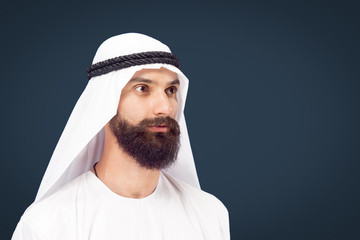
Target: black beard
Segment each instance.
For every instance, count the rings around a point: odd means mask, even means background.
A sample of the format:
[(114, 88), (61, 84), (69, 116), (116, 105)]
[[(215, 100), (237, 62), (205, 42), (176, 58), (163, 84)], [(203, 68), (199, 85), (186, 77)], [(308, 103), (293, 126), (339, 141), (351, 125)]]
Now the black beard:
[[(159, 117), (152, 119), (145, 119), (136, 125), (132, 125), (127, 121), (120, 118), (116, 115), (110, 120), (109, 124), (110, 128), (117, 139), (119, 145), (124, 151), (135, 159), (139, 165), (148, 169), (163, 169), (170, 166), (176, 160), (180, 144), (180, 128), (177, 122), (173, 119), (169, 117)], [(164, 124), (168, 127), (168, 132), (152, 132), (147, 129), (150, 126), (158, 126)]]

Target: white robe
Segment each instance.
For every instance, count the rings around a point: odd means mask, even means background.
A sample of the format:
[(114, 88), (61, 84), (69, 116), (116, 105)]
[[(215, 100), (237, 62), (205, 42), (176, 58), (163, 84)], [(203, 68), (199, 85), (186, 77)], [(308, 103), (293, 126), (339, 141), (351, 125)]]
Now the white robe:
[(172, 240), (199, 240), (203, 239), (226, 240), (230, 239), (228, 213), (225, 207), (216, 197), (172, 177), (165, 173), (161, 173), (157, 187), (151, 195), (141, 199), (125, 198), (114, 193), (95, 176), (92, 172), (88, 171), (63, 187), (51, 196), (33, 204), (25, 211), (13, 235), (12, 240), (26, 240), (41, 239), (47, 240), (82, 239), (105, 240), (120, 239), (159, 240), (163, 239)]

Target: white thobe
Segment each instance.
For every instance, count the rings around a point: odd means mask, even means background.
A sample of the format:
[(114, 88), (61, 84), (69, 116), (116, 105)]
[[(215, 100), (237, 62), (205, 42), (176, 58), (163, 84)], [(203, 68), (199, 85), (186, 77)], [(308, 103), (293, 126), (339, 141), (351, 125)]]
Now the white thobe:
[(51, 196), (33, 204), (26, 210), (16, 228), (11, 240), (75, 239), (110, 240), (114, 239), (169, 240), (199, 240), (203, 239), (226, 240), (230, 239), (228, 213), (223, 204), (214, 196), (191, 186), (164, 173), (160, 174), (158, 185), (152, 194), (142, 199), (125, 198), (114, 193), (90, 171), (85, 173), (63, 187)]

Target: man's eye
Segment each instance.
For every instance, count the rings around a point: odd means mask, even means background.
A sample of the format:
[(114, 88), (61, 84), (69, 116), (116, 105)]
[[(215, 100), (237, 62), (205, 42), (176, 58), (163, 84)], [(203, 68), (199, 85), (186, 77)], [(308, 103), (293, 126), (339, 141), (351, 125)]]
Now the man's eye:
[(177, 88), (175, 87), (170, 87), (165, 90), (168, 95), (172, 95), (176, 94), (177, 90)]
[(143, 92), (147, 92), (148, 91), (148, 87), (143, 85), (139, 86), (138, 85), (135, 89), (136, 91)]

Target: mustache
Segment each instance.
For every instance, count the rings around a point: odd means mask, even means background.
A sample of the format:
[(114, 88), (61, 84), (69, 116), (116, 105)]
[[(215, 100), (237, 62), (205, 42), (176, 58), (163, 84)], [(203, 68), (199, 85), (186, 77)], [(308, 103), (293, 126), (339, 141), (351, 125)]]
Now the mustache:
[(174, 130), (177, 132), (181, 131), (180, 130), (177, 121), (170, 117), (157, 117), (153, 118), (148, 118), (144, 119), (137, 124), (137, 127), (143, 129), (144, 129), (150, 126), (165, 126), (172, 130)]

